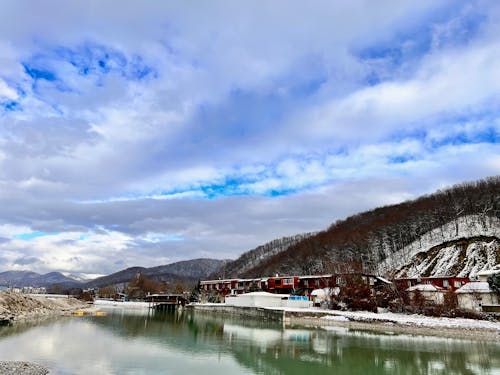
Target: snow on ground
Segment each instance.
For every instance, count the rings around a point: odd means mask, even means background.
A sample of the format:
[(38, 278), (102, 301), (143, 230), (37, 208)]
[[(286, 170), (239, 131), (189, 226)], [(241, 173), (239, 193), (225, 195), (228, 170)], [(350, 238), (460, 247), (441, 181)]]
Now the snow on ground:
[(500, 335), (500, 322), (495, 322), (484, 320), (478, 320), (462, 318), (431, 317), (415, 314), (400, 314), (388, 312), (378, 313), (363, 311), (352, 311), (322, 310), (317, 308), (305, 309), (300, 309), (284, 308), (283, 310), (290, 312), (310, 313), (317, 316), (322, 313), (321, 319), (328, 320), (342, 321), (342, 318), (352, 321), (363, 322), (370, 323), (368, 322), (390, 323), (409, 326), (415, 326), (431, 328), (447, 328), (471, 330), (472, 329), (483, 329), (498, 331)]
[(94, 306), (103, 307), (113, 307), (125, 309), (148, 309), (151, 305), (147, 302), (143, 302), (129, 301), (123, 302), (119, 301), (107, 300), (96, 299), (94, 302)]

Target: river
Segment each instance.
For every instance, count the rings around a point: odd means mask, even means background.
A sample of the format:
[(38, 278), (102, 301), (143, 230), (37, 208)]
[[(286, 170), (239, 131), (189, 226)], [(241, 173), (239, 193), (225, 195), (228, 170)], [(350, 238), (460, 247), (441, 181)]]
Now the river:
[(298, 328), (285, 328), (277, 324), (223, 317), (191, 312), (153, 314), (142, 312), (115, 310), (105, 316), (63, 317), (51, 320), (0, 327), (0, 360), (32, 361), (49, 368), (52, 374), (196, 374), (206, 375), (267, 374), (444, 374), (500, 374), (500, 343), (395, 334), (386, 334), (335, 327), (330, 327), (326, 330)]

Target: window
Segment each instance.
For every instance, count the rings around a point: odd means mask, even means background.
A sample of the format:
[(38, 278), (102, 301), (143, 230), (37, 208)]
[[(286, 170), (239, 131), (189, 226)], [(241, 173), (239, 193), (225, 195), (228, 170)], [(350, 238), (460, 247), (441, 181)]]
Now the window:
[(281, 279), (277, 279), (276, 281), (275, 279), (275, 286), (281, 286)]
[(449, 288), (449, 281), (447, 280), (443, 280), (443, 287), (447, 288), (448, 286)]
[(292, 285), (294, 284), (293, 279), (294, 278), (286, 278), (288, 279), (284, 279), (283, 282), (284, 285)]
[(456, 288), (460, 288), (462, 284), (460, 281), (454, 281), (454, 287)]

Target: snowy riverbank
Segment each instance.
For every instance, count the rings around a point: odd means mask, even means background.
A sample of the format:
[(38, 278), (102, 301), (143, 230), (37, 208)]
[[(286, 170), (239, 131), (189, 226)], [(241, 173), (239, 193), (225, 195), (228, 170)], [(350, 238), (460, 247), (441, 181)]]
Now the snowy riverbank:
[(310, 309), (285, 309), (285, 324), (313, 326), (319, 327), (340, 326), (355, 329), (375, 330), (381, 332), (394, 332), (448, 337), (469, 338), (484, 340), (500, 340), (500, 322), (494, 321), (459, 318), (431, 317), (413, 314), (400, 314), (387, 312), (377, 313), (362, 311), (345, 311)]
[(286, 326), (301, 326), (318, 327), (328, 329), (333, 326), (390, 333), (405, 333), (417, 335), (425, 335), (447, 337), (466, 338), (500, 341), (500, 321), (494, 321), (457, 318), (431, 317), (413, 314), (401, 314), (386, 312), (376, 313), (364, 311), (351, 311), (327, 310), (316, 308), (272, 308), (236, 307), (223, 304), (209, 304), (193, 304), (188, 306), (196, 311), (239, 316), (249, 318), (281, 321)]
[(152, 305), (148, 302), (134, 301), (124, 301), (126, 302), (119, 301), (99, 299), (94, 300), (94, 306), (98, 308), (99, 307), (108, 308), (131, 309), (135, 310), (138, 309), (142, 310), (143, 309), (148, 309)]
[(89, 307), (85, 303), (73, 298), (51, 298), (50, 295), (45, 296), (29, 295), (11, 292), (0, 292), (0, 322), (10, 322), (22, 320), (36, 319), (42, 317), (67, 314), (73, 311), (83, 309)]

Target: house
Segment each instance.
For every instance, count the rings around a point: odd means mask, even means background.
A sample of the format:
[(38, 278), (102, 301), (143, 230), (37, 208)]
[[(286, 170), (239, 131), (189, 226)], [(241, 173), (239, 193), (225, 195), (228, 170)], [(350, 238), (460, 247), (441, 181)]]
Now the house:
[(496, 274), (500, 274), (500, 265), (496, 265), (493, 269), (489, 270), (485, 270), (478, 272), (474, 275), (474, 278), (478, 281), (487, 281), (489, 277)]
[(494, 307), (500, 303), (498, 294), (490, 288), (490, 286), (487, 281), (472, 281), (456, 291), (459, 308), (478, 311), (494, 311)]
[(271, 277), (267, 279), (267, 289), (270, 293), (287, 294), (291, 293), (298, 288), (298, 284), (299, 278), (298, 276), (289, 276), (279, 277), (277, 274), (276, 277)]
[(298, 276), (279, 276), (249, 279), (230, 279), (208, 280), (200, 281), (202, 296), (201, 300), (206, 301), (210, 295), (216, 295), (222, 300), (229, 296), (239, 295), (257, 291), (262, 291), (275, 294), (300, 294), (309, 298), (314, 290), (318, 289), (331, 288), (340, 289), (355, 282), (360, 282), (366, 284), (370, 289), (374, 296), (377, 289), (384, 285), (391, 284), (391, 282), (380, 277), (373, 275), (358, 273), (353, 274), (329, 274)]
[(444, 304), (444, 295), (448, 292), (446, 289), (430, 284), (418, 284), (406, 289), (409, 294), (411, 299), (414, 299), (417, 291), (424, 297), (426, 301), (431, 303), (438, 304)]
[(311, 292), (310, 297), (311, 301), (313, 302), (313, 306), (318, 307), (320, 307), (327, 306), (331, 296), (335, 295), (335, 296), (339, 294), (341, 290), (337, 287), (332, 288), (326, 287), (321, 289), (316, 289)]
[(419, 284), (427, 284), (432, 285), (436, 287), (448, 290), (455, 291), (470, 281), (470, 279), (466, 277), (448, 276), (436, 276), (432, 277), (426, 277), (404, 278), (395, 279), (394, 282), (398, 288), (402, 289), (406, 289)]

